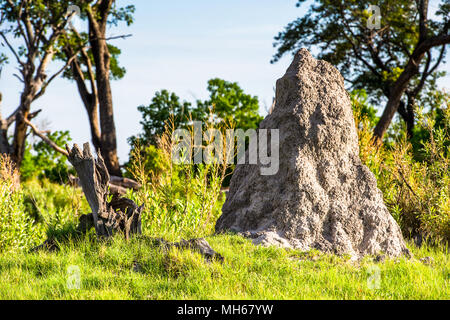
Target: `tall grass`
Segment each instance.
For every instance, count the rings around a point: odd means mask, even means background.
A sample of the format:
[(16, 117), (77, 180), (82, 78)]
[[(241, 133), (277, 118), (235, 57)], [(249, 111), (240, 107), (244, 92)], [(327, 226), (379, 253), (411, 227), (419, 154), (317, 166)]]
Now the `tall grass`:
[(77, 187), (69, 185), (64, 185), (53, 183), (46, 179), (39, 180), (33, 179), (22, 184), (24, 204), (27, 212), (43, 230), (44, 235), (49, 238), (58, 237), (65, 233), (69, 233), (76, 229), (80, 215), (89, 213), (91, 210), (81, 189)]
[[(220, 191), (223, 181), (228, 173), (227, 169), (229, 165), (219, 162), (218, 158), (226, 159), (229, 151), (226, 147), (226, 139), (223, 139), (223, 155), (216, 155), (206, 146), (214, 141), (207, 141), (207, 145), (198, 146), (194, 144), (193, 126), (187, 129), (191, 132), (191, 142), (188, 149), (184, 150), (186, 163), (174, 161), (172, 150), (180, 142), (174, 135), (175, 129), (173, 120), (168, 120), (165, 131), (158, 140), (158, 145), (152, 155), (157, 161), (158, 165), (150, 172), (146, 170), (145, 161), (140, 151), (141, 147), (137, 146), (132, 150), (130, 170), (134, 178), (143, 185), (140, 191), (128, 194), (136, 203), (144, 204), (142, 219), (143, 230), (148, 234), (163, 236), (169, 239), (199, 237), (211, 234), (214, 228), (214, 224), (221, 212), (221, 207), (225, 199), (224, 194)], [(202, 148), (204, 153), (208, 151), (211, 161), (206, 163), (196, 164), (190, 163), (191, 158), (197, 148)], [(207, 123), (207, 129), (217, 129), (223, 132), (222, 136), (226, 137), (225, 132), (226, 128), (217, 126), (212, 123)]]
[(19, 174), (10, 160), (7, 156), (0, 156), (0, 252), (26, 251), (41, 243), (47, 238), (54, 238), (65, 237), (77, 227), (79, 215), (91, 212), (81, 189), (65, 185), (56, 184), (44, 179), (40, 180), (34, 179), (19, 184)]
[(404, 130), (388, 144), (377, 145), (373, 143), (372, 136), (373, 125), (369, 119), (362, 113), (360, 104), (354, 103), (355, 118), (359, 137), (360, 157), (376, 176), (379, 187), (383, 193), (385, 201), (390, 211), (400, 226), (404, 236), (413, 238), (419, 242), (426, 240), (437, 243), (441, 242), (450, 243), (450, 149), (450, 103), (447, 99), (447, 104), (441, 107), (442, 118), (438, 127), (435, 122), (436, 115), (432, 113), (425, 114), (418, 109), (419, 120), (417, 124), (418, 129), (426, 132), (430, 138), (421, 142), (421, 155), (419, 160), (414, 154), (412, 146), (407, 138)]
[(20, 250), (28, 249), (39, 241), (41, 230), (34, 222), (28, 214), (25, 209), (24, 202), (24, 194), (18, 184), (19, 179), (17, 171), (8, 156), (0, 155), (0, 252), (10, 252)]

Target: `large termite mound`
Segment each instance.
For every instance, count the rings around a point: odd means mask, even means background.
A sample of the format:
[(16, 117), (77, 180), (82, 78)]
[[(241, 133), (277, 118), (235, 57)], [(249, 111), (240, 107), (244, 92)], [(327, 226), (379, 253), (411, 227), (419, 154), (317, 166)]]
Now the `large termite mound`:
[(344, 87), (344, 81), (339, 71), (327, 62), (314, 59), (306, 49), (301, 49), (282, 78), (277, 81), (276, 100), (273, 110), (260, 124), (260, 129), (279, 129), (279, 171), (273, 175), (261, 175), (261, 165), (240, 164), (236, 166), (222, 214), (216, 225), (216, 232), (235, 231), (253, 239), (254, 243), (272, 244), (305, 250), (313, 249), (340, 254), (346, 253), (358, 258), (368, 254), (383, 253), (390, 256), (397, 256), (408, 252), (399, 227), (385, 206), (374, 176), (366, 166), (361, 163), (357, 135), (349, 96)]

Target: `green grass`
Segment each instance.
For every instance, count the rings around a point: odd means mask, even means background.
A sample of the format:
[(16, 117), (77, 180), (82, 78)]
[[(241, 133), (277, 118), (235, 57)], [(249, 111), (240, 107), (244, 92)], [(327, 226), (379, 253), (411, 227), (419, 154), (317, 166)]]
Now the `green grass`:
[[(315, 251), (304, 253), (298, 251), (254, 246), (250, 241), (234, 235), (221, 235), (206, 238), (212, 247), (224, 256), (224, 263), (215, 261), (210, 263), (197, 253), (187, 250), (172, 249), (166, 252), (143, 239), (135, 239), (128, 242), (118, 237), (107, 243), (99, 243), (90, 237), (61, 244), (61, 251), (53, 253), (48, 252), (5, 254), (0, 255), (0, 299), (450, 299), (450, 261), (447, 249), (409, 246), (414, 255), (414, 259), (403, 258), (376, 263), (373, 258), (367, 257), (357, 263), (346, 258), (323, 254)], [(68, 289), (67, 282), (70, 275), (67, 269), (71, 266), (76, 266), (80, 269), (81, 289)], [(380, 270), (379, 288), (370, 289), (368, 280), (374, 267)], [(434, 261), (430, 266), (418, 260), (427, 256), (433, 257)], [(133, 266), (137, 262), (140, 270), (133, 270)]]
[[(132, 239), (128, 242), (118, 235), (106, 243), (97, 241), (93, 230), (81, 239), (70, 239), (80, 214), (89, 212), (89, 208), (80, 189), (34, 181), (23, 185), (23, 192), (18, 193), (16, 201), (11, 203), (5, 212), (14, 212), (21, 217), (29, 216), (34, 219), (33, 232), (26, 237), (28, 242), (41, 243), (47, 236), (59, 238), (61, 251), (29, 253), (22, 246), (0, 247), (0, 299), (450, 299), (450, 257), (447, 247), (410, 246), (414, 259), (399, 258), (377, 263), (373, 257), (367, 257), (357, 263), (348, 258), (323, 254), (317, 251), (303, 252), (292, 250), (255, 246), (248, 240), (235, 235), (222, 235), (206, 237), (211, 246), (225, 258), (224, 262), (208, 262), (195, 251), (172, 249), (166, 252), (144, 237)], [(178, 240), (180, 236), (187, 237), (211, 234), (216, 214), (207, 226), (195, 233), (187, 227), (174, 228), (170, 221), (162, 223), (144, 215), (145, 226), (142, 231), (148, 236), (163, 237), (168, 240)], [(68, 281), (75, 278), (70, 270), (74, 266), (80, 270), (80, 289), (69, 289)], [(379, 287), (372, 288), (370, 278), (379, 272)], [(429, 266), (419, 260), (431, 256), (433, 261)], [(198, 207), (194, 207), (188, 212), (193, 218)], [(4, 192), (5, 199), (10, 195)], [(197, 225), (204, 225), (202, 220)]]

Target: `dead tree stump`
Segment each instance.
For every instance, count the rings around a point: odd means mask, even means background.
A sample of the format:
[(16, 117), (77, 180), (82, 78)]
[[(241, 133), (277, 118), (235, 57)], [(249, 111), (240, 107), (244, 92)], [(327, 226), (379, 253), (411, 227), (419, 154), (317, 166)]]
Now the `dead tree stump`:
[(92, 218), (97, 236), (102, 237), (110, 237), (116, 232), (122, 232), (127, 239), (134, 234), (141, 234), (141, 215), (143, 207), (135, 204), (132, 200), (125, 198), (114, 197), (108, 202), (110, 177), (102, 157), (99, 153), (96, 159), (90, 151), (89, 143), (84, 143), (82, 152), (76, 143), (71, 150), (67, 145), (68, 159), (75, 169), (79, 177), (81, 186), (88, 202), (92, 210)]
[[(76, 143), (71, 150), (67, 145), (68, 159), (75, 169), (79, 178), (79, 183), (93, 212), (80, 216), (80, 222), (77, 228), (77, 232), (81, 233), (85, 233), (93, 226), (98, 237), (105, 238), (112, 236), (114, 233), (119, 232), (124, 234), (126, 239), (129, 239), (131, 235), (141, 235), (141, 217), (143, 206), (138, 206), (131, 199), (120, 197), (117, 193), (111, 192), (110, 177), (101, 154), (95, 158), (90, 151), (89, 143), (84, 143), (82, 152)], [(201, 254), (209, 261), (215, 259), (219, 261), (223, 261), (223, 257), (212, 249), (205, 239), (201, 238), (199, 239), (183, 240), (174, 243), (166, 241), (162, 239), (152, 239), (152, 242), (165, 248), (174, 247), (182, 249), (189, 249), (197, 251)], [(51, 251), (55, 251), (60, 249), (54, 239), (48, 239), (41, 245), (31, 250), (33, 252), (43, 249)], [(126, 185), (131, 188), (140, 187), (139, 185), (135, 184), (130, 180), (122, 179), (121, 183)], [(113, 198), (108, 201), (109, 196)]]

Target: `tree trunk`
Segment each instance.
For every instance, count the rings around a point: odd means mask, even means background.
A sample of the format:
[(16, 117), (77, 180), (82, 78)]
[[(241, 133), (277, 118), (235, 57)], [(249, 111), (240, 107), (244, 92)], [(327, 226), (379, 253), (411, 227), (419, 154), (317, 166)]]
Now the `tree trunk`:
[(25, 150), (28, 125), (26, 123), (30, 114), (31, 104), (45, 92), (45, 81), (47, 77), (45, 72), (48, 65), (54, 56), (54, 52), (52, 49), (48, 49), (43, 53), (41, 53), (42, 58), (37, 68), (34, 61), (39, 55), (39, 51), (36, 47), (29, 55), (26, 66), (21, 70), (24, 82), (24, 90), (21, 95), (19, 107), (15, 117), (15, 127), (14, 138), (12, 148), (12, 153), (11, 158), (19, 169), (23, 158)]
[(93, 222), (96, 232), (99, 237), (109, 237), (118, 232), (123, 233), (127, 239), (134, 234), (141, 234), (141, 214), (144, 206), (137, 206), (131, 199), (114, 197), (109, 203), (108, 200), (109, 192), (108, 187), (110, 179), (108, 172), (101, 154), (95, 159), (91, 153), (89, 143), (84, 143), (83, 153), (75, 143), (72, 149), (66, 147), (68, 152), (68, 159), (75, 169), (80, 179), (81, 186), (92, 211)]
[(14, 137), (12, 147), (12, 153), (11, 157), (15, 164), (17, 168), (20, 168), (24, 155), (25, 151), (27, 133), (28, 125), (25, 123), (24, 118), (26, 119), (29, 114), (33, 97), (35, 93), (30, 89), (26, 87), (22, 94), (21, 99), (19, 110), (16, 115), (15, 128), (14, 133)]
[(376, 140), (381, 141), (389, 126), (393, 118), (399, 107), (400, 101), (402, 96), (406, 90), (408, 84), (413, 77), (418, 74), (418, 67), (421, 61), (425, 54), (425, 51), (424, 53), (413, 55), (412, 56), (404, 70), (394, 84), (392, 89), (390, 92), (389, 99), (381, 117), (374, 130), (374, 136)]
[(116, 130), (114, 120), (112, 95), (110, 83), (110, 55), (106, 40), (106, 33), (107, 19), (113, 0), (103, 0), (97, 9), (99, 12), (94, 12), (88, 11), (89, 29), (89, 41), (91, 46), (95, 64), (96, 78), (96, 82), (98, 94), (101, 134), (101, 145), (100, 150), (105, 160), (108, 170), (111, 175), (122, 176), (118, 161), (117, 152)]
[(4, 120), (2, 120), (0, 126), (0, 154), (10, 154), (10, 148), (7, 137), (8, 126), (6, 125), (5, 124)]
[[(8, 123), (6, 119), (3, 119), (3, 117), (0, 112), (0, 154), (5, 154), (9, 155), (11, 151), (10, 145), (8, 141), (7, 132), (9, 127)], [(1, 109), (2, 96), (1, 92), (0, 95), (0, 107)]]
[[(79, 62), (78, 58), (75, 58), (70, 65), (73, 77), (74, 77), (81, 99), (85, 107), (88, 117), (91, 134), (91, 139), (96, 151), (101, 149), (101, 136), (98, 118), (98, 98), (93, 71), (87, 53), (82, 49), (83, 58), (88, 61), (84, 61), (88, 69), (89, 78), (91, 85), (91, 92), (88, 91), (85, 81), (85, 78)], [(65, 50), (67, 58), (74, 55), (72, 47), (66, 47)]]
[(410, 140), (413, 136), (413, 130), (415, 125), (414, 102), (409, 99), (408, 98), (408, 102), (405, 108), (405, 103), (402, 101), (400, 101), (398, 109), (398, 112), (404, 121), (405, 121), (407, 129), (407, 135)]
[[(405, 68), (393, 86), (390, 92), (388, 101), (381, 117), (374, 130), (374, 137), (377, 142), (381, 141), (393, 118), (398, 109), (402, 95), (404, 94), (411, 79), (418, 74), (420, 63), (427, 51), (434, 47), (450, 43), (450, 35), (444, 34), (426, 39), (426, 35), (422, 32), (418, 44), (412, 54)], [(426, 13), (421, 14), (426, 17)], [(426, 3), (421, 5), (426, 6)]]

